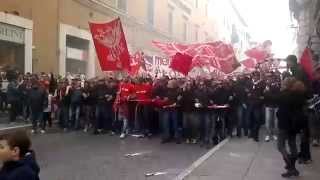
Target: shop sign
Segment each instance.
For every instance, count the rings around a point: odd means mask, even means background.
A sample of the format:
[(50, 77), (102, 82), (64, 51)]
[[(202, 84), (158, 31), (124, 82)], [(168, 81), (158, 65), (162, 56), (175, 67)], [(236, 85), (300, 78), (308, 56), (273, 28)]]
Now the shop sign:
[(24, 28), (22, 28), (15, 26), (7, 24), (1, 23), (0, 24), (0, 40), (12, 42), (22, 44), (24, 44), (25, 39), (24, 34), (25, 36), (25, 32)]

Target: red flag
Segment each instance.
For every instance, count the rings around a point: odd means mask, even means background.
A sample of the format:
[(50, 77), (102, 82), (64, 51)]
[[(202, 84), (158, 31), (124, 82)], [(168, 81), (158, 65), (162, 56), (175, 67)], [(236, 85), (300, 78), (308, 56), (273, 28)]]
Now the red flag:
[(305, 48), (305, 49), (301, 57), (300, 62), (301, 65), (303, 69), (306, 73), (307, 74), (309, 79), (312, 80), (313, 78), (313, 69), (312, 54), (310, 49), (309, 48)]
[(130, 76), (134, 76), (137, 75), (140, 69), (142, 61), (142, 57), (143, 59), (141, 52), (137, 52), (132, 56), (131, 57), (130, 66), (130, 70), (129, 72)]
[(268, 56), (267, 52), (264, 51), (257, 48), (252, 48), (254, 49), (250, 49), (245, 52), (245, 53), (248, 57), (256, 59), (259, 62), (263, 62)]
[(128, 50), (127, 45), (120, 18), (118, 18), (110, 22), (99, 24), (93, 23), (89, 23), (90, 28), (97, 53), (102, 71), (107, 71), (130, 70), (130, 56)]
[(263, 62), (267, 59), (273, 56), (271, 52), (272, 42), (270, 40), (266, 40), (261, 44), (253, 48), (246, 51), (245, 52), (245, 53), (249, 58), (253, 58), (257, 60), (257, 63), (259, 63)]
[(172, 57), (178, 53), (185, 54), (193, 57), (192, 62), (192, 67), (199, 66), (201, 67), (206, 66), (211, 66), (221, 71), (222, 72), (227, 74), (235, 70), (240, 65), (237, 60), (232, 46), (221, 41), (218, 41), (210, 43), (203, 43), (186, 45), (174, 43), (164, 43), (153, 41), (153, 45), (158, 48), (162, 50), (168, 56)]
[(177, 53), (172, 59), (170, 66), (170, 68), (181, 73), (185, 75), (185, 76), (188, 75), (188, 74), (192, 67), (192, 59), (194, 59), (190, 56), (185, 54)]
[(223, 73), (228, 74), (232, 73), (232, 72), (240, 66), (241, 66), (239, 62), (237, 61), (235, 57), (227, 61), (220, 61), (220, 66), (223, 71)]
[(242, 61), (241, 64), (245, 66), (246, 68), (251, 69), (255, 69), (255, 68), (257, 64), (256, 59), (252, 58), (248, 58), (248, 59)]
[(227, 74), (231, 73), (240, 66), (240, 64), (237, 60), (233, 47), (229, 44), (226, 44), (222, 42), (220, 42), (217, 46), (215, 50), (216, 52), (215, 61), (213, 62), (217, 62), (219, 68), (218, 69), (224, 73)]

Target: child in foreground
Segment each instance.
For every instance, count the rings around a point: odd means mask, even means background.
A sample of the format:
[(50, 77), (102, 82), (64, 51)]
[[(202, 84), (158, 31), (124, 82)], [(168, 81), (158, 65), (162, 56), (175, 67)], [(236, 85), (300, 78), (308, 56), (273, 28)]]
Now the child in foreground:
[(0, 171), (0, 180), (39, 180), (39, 175), (40, 169), (35, 159), (34, 152), (30, 150), (31, 145), (31, 141), (25, 131), (17, 131), (12, 133), (0, 136), (0, 160), (2, 164), (2, 167)]

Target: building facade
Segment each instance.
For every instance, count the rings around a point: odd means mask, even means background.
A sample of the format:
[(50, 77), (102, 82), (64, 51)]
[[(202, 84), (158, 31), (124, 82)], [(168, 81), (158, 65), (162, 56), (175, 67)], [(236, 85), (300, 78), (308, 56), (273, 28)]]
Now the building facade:
[[(102, 73), (100, 69), (89, 29), (88, 22), (107, 22), (117, 17), (121, 18), (126, 36), (128, 47), (130, 52), (143, 51), (145, 54), (161, 56), (160, 52), (151, 45), (152, 40), (171, 42), (190, 43), (210, 41), (217, 39), (214, 22), (209, 15), (209, 0), (52, 0), (48, 1), (36, 0), (2, 0), (0, 8), (0, 66), (10, 65), (14, 65), (24, 72), (54, 72), (64, 76), (67, 72), (74, 73), (84, 73), (89, 77), (93, 77)], [(11, 47), (14, 47), (11, 53), (6, 50)]]
[(311, 48), (314, 50), (315, 54), (320, 54), (320, 1), (318, 0), (290, 0), (289, 3), (290, 10), (292, 14), (293, 19), (295, 19), (297, 23), (297, 27), (294, 23), (292, 28), (296, 28), (297, 36), (297, 55), (300, 57), (304, 49), (308, 44), (309, 43), (311, 43)]
[(215, 17), (216, 27), (218, 30), (218, 39), (222, 40), (229, 43), (233, 44), (234, 47), (240, 60), (244, 57), (244, 51), (246, 51), (250, 46), (250, 36), (248, 30), (248, 26), (244, 18), (242, 17), (235, 4), (232, 0), (223, 0), (225, 1), (217, 0), (212, 0), (213, 12), (212, 16)]

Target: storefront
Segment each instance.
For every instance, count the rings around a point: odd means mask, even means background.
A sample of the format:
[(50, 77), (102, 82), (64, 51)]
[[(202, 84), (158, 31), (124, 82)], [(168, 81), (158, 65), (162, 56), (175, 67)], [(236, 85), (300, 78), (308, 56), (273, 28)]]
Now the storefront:
[(64, 24), (60, 24), (59, 41), (59, 53), (60, 51), (59, 60), (59, 74), (63, 76), (68, 73), (75, 74), (85, 74), (89, 78), (94, 77), (96, 73), (95, 70), (96, 69), (95, 65), (95, 51), (91, 35), (91, 33), (85, 30), (77, 28), (76, 27)]
[(32, 36), (33, 22), (30, 20), (16, 16), (0, 12), (0, 67), (4, 67), (8, 66), (17, 68), (20, 72), (32, 72)]

